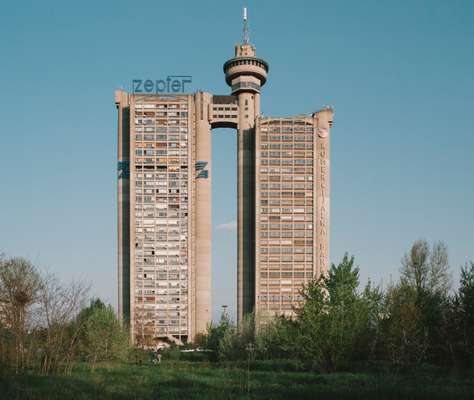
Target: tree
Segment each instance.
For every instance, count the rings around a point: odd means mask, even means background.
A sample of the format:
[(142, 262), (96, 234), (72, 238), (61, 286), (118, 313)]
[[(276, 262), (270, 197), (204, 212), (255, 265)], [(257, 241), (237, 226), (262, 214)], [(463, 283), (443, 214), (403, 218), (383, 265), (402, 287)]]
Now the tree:
[(255, 341), (257, 356), (258, 356), (264, 359), (291, 359), (296, 357), (295, 346), (295, 338), (297, 334), (296, 322), (284, 316), (275, 316), (274, 318), (259, 327)]
[(419, 240), (414, 243), (409, 251), (402, 260), (400, 283), (388, 289), (386, 306), (387, 318), (384, 322), (385, 335), (387, 340), (387, 349), (391, 360), (400, 366), (425, 361), (441, 361), (444, 357), (445, 350), (443, 321), (445, 321), (449, 306), (449, 299), (448, 295), (451, 284), (451, 277), (449, 271), (448, 253), (447, 246), (442, 242), (435, 242), (431, 248), (425, 240)]
[(219, 349), (220, 343), (227, 331), (232, 328), (232, 324), (228, 315), (226, 311), (223, 311), (220, 318), (219, 322), (217, 324), (209, 323), (207, 327), (206, 334), (202, 336), (199, 340), (199, 344), (207, 349), (212, 351), (213, 357), (216, 361), (219, 357)]
[(461, 314), (461, 328), (465, 351), (469, 356), (469, 361), (472, 365), (474, 361), (474, 262), (470, 261), (470, 262), (461, 267), (460, 284), (458, 299), (459, 307)]
[(246, 315), (237, 327), (233, 325), (229, 326), (225, 331), (223, 336), (219, 343), (218, 356), (220, 360), (245, 360), (247, 357), (247, 349), (249, 344), (255, 345), (256, 333), (255, 315), (252, 313), (247, 315)]
[(433, 295), (446, 296), (451, 286), (451, 277), (449, 271), (448, 252), (446, 244), (439, 242), (434, 243), (431, 249), (425, 240), (418, 240), (412, 246), (409, 253), (406, 253), (402, 261), (401, 276), (401, 280), (406, 284), (415, 288), (419, 293), (426, 292)]
[(459, 296), (459, 300), (464, 316), (466, 327), (470, 329), (471, 333), (474, 332), (474, 262), (470, 261), (470, 262), (465, 264), (465, 266), (461, 267), (460, 281)]
[(41, 370), (43, 374), (48, 374), (51, 370), (56, 371), (61, 367), (64, 368), (64, 372), (70, 373), (72, 368), (76, 348), (81, 327), (73, 323), (84, 304), (88, 290), (86, 286), (79, 282), (72, 282), (68, 285), (64, 285), (53, 275), (48, 275), (44, 278), (40, 287), (38, 299), (39, 301), (39, 307), (38, 314), (40, 318), (40, 326), (43, 334)]
[(383, 338), (384, 348), (387, 357), (394, 365), (402, 367), (407, 365), (419, 363), (424, 360), (429, 346), (428, 338), (425, 332), (422, 320), (422, 310), (419, 306), (417, 299), (417, 292), (415, 287), (403, 282), (388, 288), (385, 298), (385, 317), (382, 321)]
[(121, 360), (126, 357), (128, 350), (128, 337), (126, 333), (122, 328), (111, 306), (106, 306), (99, 298), (91, 301), (90, 306), (82, 311), (78, 318), (78, 323), (82, 325), (83, 329), (80, 337), (81, 343), (81, 351), (84, 358), (89, 361), (95, 366), (97, 361)]
[(356, 292), (359, 284), (359, 269), (354, 266), (354, 257), (350, 257), (346, 254), (339, 265), (332, 265), (327, 276), (323, 276), (308, 283), (302, 290), (303, 304), (297, 311), (297, 318), (298, 334), (296, 338), (296, 346), (300, 358), (313, 361), (316, 368), (325, 371), (335, 371), (348, 366), (349, 363), (365, 352), (367, 357), (372, 347), (362, 350), (356, 347), (363, 344), (368, 345), (371, 339), (378, 316), (378, 305), (373, 304), (379, 302), (380, 295), (369, 284), (363, 294)]
[(0, 297), (1, 317), (6, 325), (12, 333), (15, 348), (14, 355), (15, 370), (18, 372), (24, 368), (25, 364), (26, 349), (25, 344), (28, 331), (28, 325), (30, 317), (29, 313), (31, 308), (37, 300), (39, 291), (42, 283), (40, 275), (35, 267), (27, 260), (23, 258), (10, 258), (8, 259), (0, 258)]

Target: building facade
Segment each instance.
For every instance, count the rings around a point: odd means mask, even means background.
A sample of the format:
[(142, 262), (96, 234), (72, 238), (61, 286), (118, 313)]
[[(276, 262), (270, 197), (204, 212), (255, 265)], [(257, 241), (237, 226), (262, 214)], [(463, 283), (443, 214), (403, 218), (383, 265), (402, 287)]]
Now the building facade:
[(301, 301), (300, 289), (305, 282), (327, 271), (329, 259), (329, 130), (332, 124), (332, 110), (324, 109), (310, 116), (301, 116), (285, 118), (274, 118), (258, 117), (256, 125), (256, 181), (255, 214), (256, 232), (255, 259), (256, 263), (255, 280), (255, 310), (261, 319), (277, 315), (293, 316), (293, 307)]
[(253, 312), (263, 320), (274, 315), (291, 315), (293, 308), (301, 299), (299, 293), (302, 284), (327, 270), (329, 261), (329, 136), (333, 113), (329, 107), (310, 115), (285, 118), (262, 117), (260, 110), (260, 94), (269, 70), (268, 64), (257, 56), (245, 33), (243, 43), (235, 46), (235, 56), (224, 64), (225, 79), (231, 90), (231, 95), (214, 95), (204, 92), (192, 94), (138, 94), (116, 91), (115, 98), (118, 114), (118, 266), (119, 314), (123, 321), (130, 326), (133, 342), (151, 344), (153, 340), (166, 338), (180, 342), (192, 340), (197, 333), (204, 332), (211, 317), (211, 130), (226, 127), (237, 130), (237, 161), (238, 185), (237, 317), (239, 322), (247, 314)]

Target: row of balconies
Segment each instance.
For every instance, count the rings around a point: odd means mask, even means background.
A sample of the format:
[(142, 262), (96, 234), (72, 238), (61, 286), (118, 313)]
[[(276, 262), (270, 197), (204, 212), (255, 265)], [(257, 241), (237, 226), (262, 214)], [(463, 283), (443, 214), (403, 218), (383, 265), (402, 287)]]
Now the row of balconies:
[[(157, 108), (158, 109), (188, 109), (187, 99), (186, 97), (170, 96), (160, 96), (159, 103), (155, 102), (149, 103), (135, 103), (135, 109), (146, 109), (148, 110)], [(145, 102), (149, 98), (144, 98)]]
[(187, 263), (185, 264), (158, 264), (150, 266), (137, 266), (136, 270), (138, 271), (136, 272), (146, 272), (152, 270), (153, 273), (186, 273), (187, 275)]
[(170, 289), (175, 288), (181, 288), (181, 290), (186, 290), (187, 288), (187, 282), (183, 281), (181, 286), (178, 285), (180, 284), (176, 282), (166, 281), (151, 281), (147, 282), (143, 280), (136, 280), (136, 287), (140, 288), (144, 287), (145, 288), (166, 288)]
[(187, 295), (182, 295), (184, 296), (178, 295), (179, 296), (173, 295), (160, 295), (158, 296), (137, 297), (136, 299), (136, 303), (152, 305), (155, 304), (170, 304), (187, 303), (188, 300)]
[(314, 130), (313, 126), (309, 126), (303, 127), (292, 126), (268, 127), (264, 125), (260, 125), (260, 132), (264, 134), (272, 134), (285, 133), (304, 134), (312, 133), (315, 131)]
[(183, 163), (181, 164), (187, 165), (188, 163), (187, 156), (182, 156), (182, 158), (180, 158), (175, 156), (173, 157), (152, 157), (154, 158), (137, 157), (135, 160), (135, 164), (136, 166), (140, 166), (140, 164), (151, 165), (156, 165), (154, 164), (160, 165), (167, 166), (165, 165), (169, 164), (173, 165)]
[(299, 294), (271, 294), (264, 292), (260, 291), (258, 298), (261, 301), (299, 301), (303, 300), (303, 296)]
[(166, 179), (164, 180), (156, 180), (136, 181), (135, 185), (136, 189), (140, 189), (144, 191), (142, 193), (150, 194), (154, 193), (146, 190), (152, 190), (155, 188), (178, 188), (176, 187), (186, 188), (188, 184), (187, 175), (186, 173), (186, 178), (182, 178), (181, 180), (178, 178), (171, 180), (171, 177), (168, 183)]
[[(145, 296), (154, 295), (164, 295), (168, 294), (175, 295), (182, 294), (186, 293), (184, 292), (179, 289), (150, 289), (145, 291)], [(138, 296), (143, 296), (143, 292), (144, 292), (142, 289), (137, 289), (134, 293)]]
[(260, 280), (260, 288), (264, 288), (267, 286), (291, 286), (297, 289), (301, 288), (301, 284), (302, 285), (307, 281), (303, 279), (269, 279), (267, 280)]
[(264, 230), (268, 229), (285, 230), (312, 230), (314, 226), (310, 223), (278, 223), (274, 222), (276, 223), (260, 223), (259, 227)]
[(135, 165), (136, 170), (146, 170), (146, 172), (151, 172), (154, 170), (158, 170), (159, 172), (163, 172), (167, 171), (172, 172), (178, 172), (183, 169), (187, 169), (188, 165), (183, 163), (182, 165), (176, 164), (178, 165)]
[[(277, 198), (271, 197), (273, 198), (260, 200), (260, 206), (281, 207), (291, 207), (295, 206), (296, 207), (308, 205), (306, 206), (312, 206), (313, 204), (311, 199), (304, 199), (282, 198)], [(296, 215), (286, 214), (281, 216), (285, 220), (292, 220), (288, 218), (295, 217), (299, 217)], [(277, 215), (262, 215), (262, 222), (271, 217), (275, 217)], [(293, 219), (296, 220), (298, 219)]]
[(169, 271), (167, 272), (161, 272), (155, 271), (153, 272), (140, 273), (136, 274), (136, 279), (143, 279), (170, 280), (186, 280), (188, 276), (187, 273), (178, 273)]
[(154, 208), (150, 210), (135, 210), (135, 218), (180, 218), (188, 216), (187, 210), (183, 210), (179, 208), (173, 208), (168, 209), (160, 208)]
[[(263, 175), (259, 175), (261, 180), (268, 180), (268, 177), (272, 177), (272, 175), (266, 175), (269, 174), (280, 174), (278, 170), (282, 170), (286, 171), (281, 173), (296, 175), (294, 174), (305, 174), (312, 178), (313, 174), (313, 168), (293, 167), (289, 167), (279, 168), (275, 168), (261, 167), (259, 171)], [(281, 175), (275, 175), (274, 180), (278, 181), (282, 179)], [(292, 172), (286, 172), (290, 170)]]
[[(149, 239), (154, 242), (167, 242), (165, 243), (171, 242), (176, 245), (180, 244), (179, 248), (184, 248), (183, 244), (187, 239), (187, 231), (186, 227), (181, 227), (181, 235), (177, 236), (178, 232), (170, 232), (166, 233), (161, 230), (156, 231), (156, 235), (143, 235), (142, 232), (138, 232), (136, 236), (137, 243), (144, 240), (147, 241)], [(155, 249), (157, 250), (162, 249), (160, 243), (156, 243)]]
[(144, 186), (136, 187), (135, 190), (135, 195), (151, 195), (155, 194), (166, 195), (166, 194), (171, 195), (183, 194), (187, 195), (188, 181), (177, 182), (170, 182), (169, 185), (164, 182), (156, 182), (161, 185), (157, 188), (153, 188), (148, 186), (142, 187)]
[(281, 142), (313, 142), (315, 136), (311, 135), (293, 134), (292, 135), (288, 134), (280, 134), (282, 135), (274, 134), (265, 134), (260, 136), (260, 143), (264, 143)]
[[(263, 255), (268, 254), (274, 255), (278, 254), (291, 255), (302, 255), (306, 254), (309, 255), (313, 253), (313, 247), (299, 247), (299, 251), (291, 244), (287, 246), (276, 241), (276, 243), (272, 243), (275, 247), (261, 247), (258, 249), (259, 253)], [(270, 246), (270, 243), (265, 243), (266, 246)], [(261, 241), (260, 244), (262, 246), (264, 245)]]
[(287, 150), (313, 150), (313, 143), (270, 143), (266, 142), (268, 143), (261, 143), (260, 145), (260, 149), (263, 150), (282, 150), (280, 149)]
[(312, 278), (313, 274), (313, 273), (312, 269), (311, 271), (289, 271), (285, 272), (283, 271), (279, 271), (261, 272), (260, 275), (261, 278), (303, 278), (307, 277), (308, 278)]
[(143, 183), (144, 185), (151, 186), (157, 186), (154, 184), (168, 181), (166, 180), (174, 181), (187, 180), (188, 176), (187, 170), (180, 173), (172, 172), (164, 173), (158, 172), (160, 173), (151, 173), (137, 172), (135, 176), (136, 178), (136, 185), (139, 186)]
[(183, 198), (176, 197), (177, 193), (160, 194), (156, 196), (136, 196), (135, 200), (137, 204), (144, 203), (149, 205), (157, 203), (167, 204), (172, 203), (177, 203), (182, 205), (185, 201), (187, 204), (187, 193), (182, 192)]
[[(175, 204), (170, 204), (167, 202), (158, 202), (155, 204), (135, 204), (134, 210), (138, 211), (142, 210), (145, 212), (150, 212), (153, 210), (187, 210), (187, 197), (183, 197), (180, 202), (179, 202)], [(165, 199), (166, 201), (166, 196)]]
[(170, 126), (179, 127), (177, 126), (183, 127), (187, 127), (187, 118), (177, 119), (179, 118), (169, 119), (161, 118), (163, 119), (160, 119), (144, 121), (135, 123), (135, 129), (141, 127), (166, 127)]
[(286, 230), (279, 228), (270, 228), (270, 231), (267, 225), (264, 229), (260, 225), (259, 228), (261, 235), (260, 237), (263, 237), (268, 238), (266, 237), (275, 238), (287, 238), (291, 239), (293, 236), (293, 230), (289, 229), (290, 230)]
[[(292, 232), (291, 237), (289, 234), (287, 238), (287, 239), (291, 239), (293, 238), (302, 240), (307, 239), (312, 239), (313, 237), (313, 231), (311, 230), (298, 230), (300, 231), (292, 230), (287, 230), (286, 232)], [(261, 240), (259, 243), (264, 244), (268, 242), (265, 240)], [(274, 241), (271, 241), (271, 244), (278, 244)], [(260, 236), (262, 237), (260, 238), (267, 239), (267, 237)], [(285, 232), (284, 230), (281, 230), (281, 232)]]
[(276, 151), (272, 151), (262, 150), (264, 151), (260, 151), (260, 156), (263, 158), (273, 157), (276, 158), (282, 157), (299, 158), (313, 158), (313, 151), (295, 150)]
[(167, 236), (160, 233), (146, 233), (144, 236), (143, 233), (137, 233), (136, 236), (136, 247), (139, 247), (140, 242), (144, 242), (145, 245), (149, 245), (151, 244), (154, 248), (157, 241), (160, 242), (160, 241), (171, 242), (178, 242), (186, 240), (178, 236), (173, 236), (169, 235)]
[[(188, 132), (188, 128), (184, 126), (162, 126), (158, 127), (152, 127), (156, 133), (167, 134), (187, 134)], [(135, 133), (139, 133), (148, 132), (144, 130), (150, 127), (148, 126), (137, 126), (139, 127), (135, 127)], [(162, 140), (166, 140), (167, 136), (164, 135)]]
[(162, 117), (166, 116), (170, 117), (183, 116), (187, 116), (188, 114), (187, 109), (185, 110), (175, 110), (177, 109), (172, 110), (160, 109), (161, 110), (157, 110), (135, 111), (135, 116), (136, 118), (145, 117), (149, 118), (150, 117), (155, 117), (157, 116)]
[(259, 195), (263, 198), (268, 197), (292, 197), (297, 198), (312, 197), (314, 191), (310, 190), (300, 191), (288, 191), (280, 189), (281, 190), (274, 190), (266, 191), (268, 190), (260, 191)]
[[(280, 182), (284, 182), (284, 184), (290, 184), (294, 182), (294, 185), (304, 185), (305, 182), (313, 183), (313, 176), (308, 174), (304, 175), (298, 175), (288, 174), (285, 167), (280, 169), (286, 171), (276, 174), (272, 171), (271, 175), (265, 174), (259, 176), (261, 183), (260, 185), (269, 184), (265, 182), (276, 182), (269, 185), (276, 185)], [(267, 173), (269, 169), (265, 169)]]
[(260, 167), (260, 173), (262, 173), (261, 178), (265, 178), (269, 174), (273, 174), (277, 177), (281, 177), (282, 180), (285, 176), (291, 180), (290, 178), (292, 175), (294, 179), (298, 178), (300, 180), (304, 180), (299, 175), (295, 176), (295, 170), (302, 171), (306, 171), (307, 169), (308, 180), (311, 180), (313, 176), (313, 168), (306, 168), (306, 169), (299, 167), (286, 166), (284, 167), (270, 167), (272, 168), (264, 167)]
[[(140, 142), (135, 144), (135, 149), (153, 149), (155, 148), (159, 150), (166, 150), (167, 147), (178, 149), (179, 148), (188, 148), (188, 141), (180, 140), (178, 135), (169, 135), (167, 139), (163, 139), (162, 141), (158, 141), (150, 143)], [(165, 135), (156, 135), (157, 138)], [(167, 150), (172, 151), (171, 148)], [(175, 140), (169, 140), (170, 138)]]
[(284, 263), (303, 262), (301, 263), (308, 262), (312, 262), (313, 258), (312, 255), (306, 255), (306, 257), (303, 255), (291, 255), (267, 256), (264, 255), (260, 256), (259, 261), (265, 263)]
[(174, 123), (187, 122), (188, 113), (184, 111), (181, 114), (176, 112), (175, 115), (172, 115), (164, 113), (156, 113), (149, 116), (145, 116), (137, 115), (134, 119), (134, 123), (136, 127), (143, 125), (144, 126), (158, 124)]
[(143, 162), (143, 160), (147, 160), (150, 158), (142, 158), (145, 157), (152, 157), (156, 155), (158, 160), (163, 160), (170, 159), (175, 160), (179, 156), (187, 156), (188, 152), (187, 149), (175, 150), (157, 150), (145, 148), (136, 148), (135, 153), (136, 157), (135, 162)]
[(306, 183), (300, 183), (296, 182), (296, 183), (286, 181), (286, 182), (279, 184), (281, 183), (271, 183), (269, 184), (264, 182), (260, 184), (260, 189), (265, 190), (313, 190), (313, 184), (312, 182)]
[(311, 207), (296, 207), (290, 208), (286, 207), (268, 208), (265, 207), (260, 209), (261, 213), (267, 213), (288, 214), (304, 214), (304, 213), (308, 214), (312, 214), (313, 212), (313, 208)]
[(260, 160), (260, 164), (264, 166), (267, 165), (281, 165), (290, 166), (295, 165), (293, 166), (313, 165), (313, 159), (311, 158), (306, 158), (300, 159), (292, 158), (290, 159), (262, 159)]
[[(178, 144), (182, 147), (188, 147), (187, 140), (187, 135), (183, 134), (179, 136), (172, 136), (171, 138), (167, 137), (163, 138), (163, 135), (156, 135), (156, 136), (152, 133), (147, 133), (145, 134), (137, 134), (135, 144), (136, 147), (140, 146), (155, 145), (155, 147), (167, 147), (162, 145), (164, 144), (171, 143)], [(182, 141), (186, 142), (186, 145), (181, 145)]]

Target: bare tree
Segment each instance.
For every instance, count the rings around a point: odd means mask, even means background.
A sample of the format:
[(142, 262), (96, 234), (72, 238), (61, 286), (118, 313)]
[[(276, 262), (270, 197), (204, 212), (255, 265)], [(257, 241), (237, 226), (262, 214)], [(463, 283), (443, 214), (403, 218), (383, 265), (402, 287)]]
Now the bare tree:
[(443, 242), (440, 241), (433, 244), (430, 256), (430, 267), (428, 279), (428, 286), (431, 291), (445, 296), (450, 290), (452, 283), (452, 277), (449, 270), (450, 268), (448, 258), (448, 252), (447, 245)]
[(412, 246), (408, 254), (406, 254), (402, 260), (401, 277), (402, 281), (415, 288), (419, 291), (423, 290), (433, 294), (446, 295), (451, 286), (451, 276), (449, 272), (448, 252), (446, 244), (442, 242), (438, 242), (434, 243), (431, 250), (426, 240), (418, 240)]
[(27, 260), (23, 258), (12, 258), (6, 259), (2, 258), (0, 261), (0, 300), (2, 316), (1, 317), (4, 323), (11, 331), (13, 335), (15, 345), (14, 358), (15, 370), (17, 373), (25, 367), (25, 342), (27, 334), (27, 323), (29, 319), (28, 313), (32, 305), (37, 301), (39, 290), (41, 286), (41, 278), (36, 268)]
[(70, 372), (79, 333), (82, 327), (72, 323), (86, 302), (86, 298), (89, 288), (83, 284), (78, 282), (72, 282), (68, 285), (64, 285), (53, 275), (48, 275), (44, 279), (39, 291), (39, 308), (40, 324), (43, 328), (45, 332), (45, 340), (43, 344), (41, 371), (43, 374), (47, 374), (51, 371), (63, 367), (66, 373)]

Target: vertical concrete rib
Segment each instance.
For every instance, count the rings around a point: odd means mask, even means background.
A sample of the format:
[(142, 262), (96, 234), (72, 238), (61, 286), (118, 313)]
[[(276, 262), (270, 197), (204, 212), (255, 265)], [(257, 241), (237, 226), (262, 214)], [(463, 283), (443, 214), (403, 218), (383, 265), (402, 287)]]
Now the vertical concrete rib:
[(195, 233), (195, 324), (194, 335), (205, 331), (208, 323), (211, 319), (211, 202), (212, 198), (211, 193), (211, 130), (209, 114), (209, 108), (212, 101), (212, 96), (208, 93), (198, 92), (195, 96), (196, 114), (195, 112), (196, 140), (196, 164), (194, 169), (189, 172), (195, 174), (196, 198), (195, 210), (196, 214)]
[(117, 147), (118, 155), (118, 180), (117, 185), (118, 207), (117, 251), (118, 271), (118, 315), (123, 324), (128, 324), (130, 319), (130, 203), (129, 180), (129, 143), (130, 133), (129, 129), (130, 125), (129, 98), (128, 94), (122, 91), (115, 92), (115, 103), (117, 108), (118, 120), (118, 136)]
[(314, 134), (315, 146), (315, 180), (314, 193), (316, 205), (314, 226), (316, 227), (315, 243), (315, 249), (314, 254), (316, 258), (315, 262), (316, 266), (315, 271), (315, 275), (326, 274), (329, 268), (329, 234), (330, 196), (330, 129), (332, 124), (333, 114), (332, 109), (327, 108), (319, 111), (313, 114), (315, 130)]
[(237, 270), (238, 274), (237, 291), (237, 313), (238, 321), (241, 322), (245, 315), (254, 311), (255, 287), (255, 176), (255, 110), (259, 108), (255, 106), (256, 98), (252, 92), (242, 92), (238, 94), (239, 102), (238, 156), (237, 162), (238, 184), (237, 192), (238, 198), (238, 255)]

